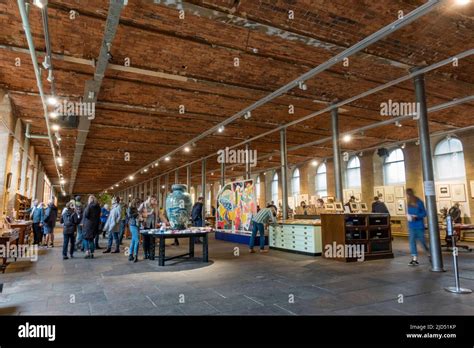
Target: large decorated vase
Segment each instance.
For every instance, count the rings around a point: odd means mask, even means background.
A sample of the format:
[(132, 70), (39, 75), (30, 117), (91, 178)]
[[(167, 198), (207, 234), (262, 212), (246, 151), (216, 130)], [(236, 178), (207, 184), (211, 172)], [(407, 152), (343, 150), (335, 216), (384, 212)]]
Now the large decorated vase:
[(176, 229), (185, 229), (189, 223), (192, 207), (192, 202), (190, 194), (187, 191), (187, 186), (182, 184), (173, 184), (172, 187), (172, 192), (167, 196), (166, 201), (166, 211), (167, 215), (171, 228)]

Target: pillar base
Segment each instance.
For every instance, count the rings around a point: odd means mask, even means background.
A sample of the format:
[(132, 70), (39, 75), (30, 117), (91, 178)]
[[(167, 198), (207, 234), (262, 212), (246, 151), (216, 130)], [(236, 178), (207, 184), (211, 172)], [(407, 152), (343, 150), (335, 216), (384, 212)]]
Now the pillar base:
[(462, 294), (469, 294), (473, 292), (471, 291), (473, 290), (464, 288), (458, 287), (460, 288), (454, 287), (448, 287), (444, 289), (446, 290), (445, 291), (453, 293)]
[(433, 272), (445, 272), (447, 271), (442, 268), (431, 268), (430, 271)]

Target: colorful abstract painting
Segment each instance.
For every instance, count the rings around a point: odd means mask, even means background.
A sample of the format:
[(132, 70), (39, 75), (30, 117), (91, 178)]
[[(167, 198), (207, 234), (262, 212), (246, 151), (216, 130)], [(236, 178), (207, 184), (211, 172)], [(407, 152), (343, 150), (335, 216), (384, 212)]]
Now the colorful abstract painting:
[(252, 218), (256, 213), (256, 205), (255, 188), (252, 180), (244, 180), (226, 184), (219, 192), (217, 198), (217, 209), (216, 228), (219, 230), (223, 230), (234, 233), (251, 233), (251, 222)]

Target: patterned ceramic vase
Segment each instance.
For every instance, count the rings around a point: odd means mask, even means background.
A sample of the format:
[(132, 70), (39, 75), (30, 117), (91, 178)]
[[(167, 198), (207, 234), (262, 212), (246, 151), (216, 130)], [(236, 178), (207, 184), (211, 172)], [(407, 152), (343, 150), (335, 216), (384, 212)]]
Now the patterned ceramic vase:
[(187, 186), (182, 184), (173, 184), (172, 187), (172, 192), (167, 196), (166, 201), (166, 210), (168, 218), (171, 228), (176, 229), (185, 229), (189, 223), (192, 206), (192, 202), (190, 194), (187, 191)]

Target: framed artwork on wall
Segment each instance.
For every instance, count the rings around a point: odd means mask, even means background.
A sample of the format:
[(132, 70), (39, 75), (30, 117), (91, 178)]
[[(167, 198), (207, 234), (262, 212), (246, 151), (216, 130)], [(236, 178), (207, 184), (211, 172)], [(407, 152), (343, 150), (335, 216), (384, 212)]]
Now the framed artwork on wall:
[(395, 199), (394, 198), (394, 194), (386, 194), (386, 197), (385, 198), (387, 203), (393, 203)]
[(374, 190), (374, 196), (378, 196), (380, 200), (384, 201), (385, 197), (384, 196), (384, 187), (375, 187)]
[(404, 199), (399, 199), (398, 201), (397, 199), (396, 210), (397, 215), (404, 215), (406, 214), (406, 210), (405, 201)]
[(388, 209), (390, 214), (392, 215), (396, 215), (397, 213), (396, 209), (395, 208), (395, 203), (386, 203), (387, 209)]
[(365, 203), (360, 203), (360, 210), (364, 212), (367, 212), (368, 210), (367, 204)]
[(464, 202), (466, 201), (465, 186), (464, 184), (452, 184), (451, 186), (451, 190), (452, 192), (451, 197), (452, 201), (457, 202)]
[(405, 190), (404, 186), (396, 186), (395, 189), (395, 197), (398, 198), (404, 198), (405, 196)]
[(436, 193), (439, 198), (450, 198), (451, 196), (450, 184), (439, 184), (437, 185), (436, 186)]
[(357, 201), (359, 201), (360, 203), (361, 199), (361, 193), (359, 192), (357, 193), (355, 193), (356, 202)]

